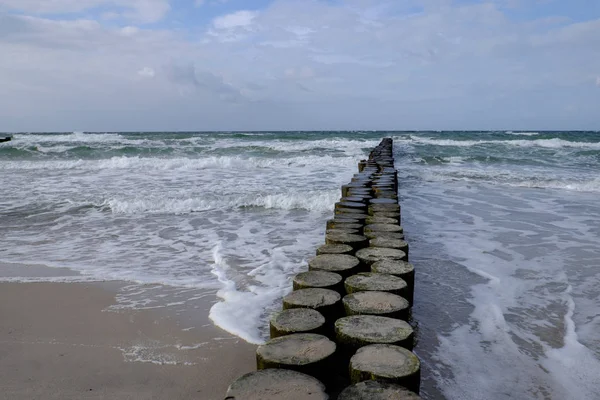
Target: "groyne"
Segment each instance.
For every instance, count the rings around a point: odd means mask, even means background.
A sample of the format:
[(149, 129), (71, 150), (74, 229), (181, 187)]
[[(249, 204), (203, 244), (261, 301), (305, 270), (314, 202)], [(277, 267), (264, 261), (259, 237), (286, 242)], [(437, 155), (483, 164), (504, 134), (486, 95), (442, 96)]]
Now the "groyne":
[(349, 183), (342, 186), (340, 201), (336, 203), (333, 218), (327, 221), (325, 243), (316, 250), (316, 256), (309, 261), (308, 269), (293, 278), (293, 291), (283, 299), (282, 310), (271, 317), (270, 328), (271, 339), (257, 348), (257, 371), (244, 375), (229, 386), (225, 400), (323, 400), (327, 399), (350, 400), (419, 400), (420, 362), (412, 350), (415, 339), (413, 329), (408, 322), (414, 293), (414, 268), (408, 261), (409, 246), (405, 239), (401, 222), (401, 211), (398, 199), (398, 179), (394, 164), (392, 139), (386, 138), (370, 152), (369, 159), (359, 161), (358, 171)]

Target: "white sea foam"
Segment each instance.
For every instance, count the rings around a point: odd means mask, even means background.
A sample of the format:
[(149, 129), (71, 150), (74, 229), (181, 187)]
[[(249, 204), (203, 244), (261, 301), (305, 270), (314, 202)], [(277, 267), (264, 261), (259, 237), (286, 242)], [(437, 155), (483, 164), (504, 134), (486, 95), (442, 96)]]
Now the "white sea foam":
[(580, 182), (575, 182), (569, 179), (561, 180), (552, 180), (544, 182), (528, 180), (526, 180), (519, 182), (515, 182), (509, 183), (509, 185), (521, 187), (542, 188), (557, 189), (582, 192), (600, 192), (600, 178), (595, 178)]
[(314, 191), (286, 193), (260, 196), (257, 198), (242, 202), (241, 206), (252, 206), (263, 207), (267, 209), (282, 209), (286, 210), (299, 209), (320, 212), (332, 211), (336, 200), (338, 199), (340, 194), (338, 190), (328, 190), (326, 191)]
[(55, 276), (47, 277), (49, 276), (39, 277), (6, 277), (0, 276), (0, 282), (11, 283), (38, 283), (42, 282), (61, 283), (82, 283), (91, 282), (108, 281), (109, 280), (97, 277), (80, 275), (73, 276)]
[(539, 134), (539, 132), (520, 132), (506, 131), (505, 133), (507, 134), (519, 136), (538, 136)]
[(454, 156), (451, 156), (447, 157), (439, 157), (438, 159), (450, 165), (461, 165), (468, 161), (469, 157)]
[(255, 284), (248, 286), (246, 290), (240, 290), (234, 282), (226, 277), (230, 267), (221, 253), (221, 245), (219, 244), (213, 249), (214, 259), (214, 265), (212, 272), (224, 286), (217, 294), (223, 301), (215, 304), (210, 311), (210, 318), (219, 326), (229, 332), (251, 343), (260, 344), (264, 342), (264, 337), (259, 334), (264, 325), (268, 312), (272, 309), (274, 302), (284, 296), (289, 290), (289, 260), (278, 251), (274, 252), (273, 256), (269, 262), (251, 271), (249, 275), (262, 284)]
[(82, 170), (86, 171), (109, 170), (166, 170), (199, 171), (207, 169), (242, 168), (271, 168), (276, 166), (295, 167), (301, 167), (309, 165), (316, 165), (324, 167), (331, 166), (349, 166), (355, 163), (355, 158), (335, 157), (327, 156), (301, 156), (282, 159), (251, 158), (238, 156), (214, 156), (198, 158), (182, 158), (128, 157), (124, 156), (101, 160), (68, 160), (34, 161), (28, 160), (10, 161), (0, 164), (0, 169), (11, 170)]
[(62, 134), (26, 134), (22, 135), (18, 134), (14, 135), (15, 145), (32, 145), (44, 143), (44, 144), (59, 143), (120, 143), (128, 139), (117, 133), (97, 133), (93, 134), (80, 132), (72, 132), (74, 133)]
[(600, 142), (589, 142), (569, 141), (557, 138), (548, 139), (528, 140), (465, 140), (443, 139), (437, 139), (413, 136), (409, 139), (399, 139), (398, 142), (406, 144), (421, 144), (439, 146), (468, 147), (487, 145), (498, 145), (518, 147), (536, 147), (556, 149), (567, 148), (589, 149), (596, 150), (600, 149)]
[[(508, 169), (462, 167), (459, 163), (449, 163), (441, 168), (433, 168), (425, 169), (417, 167), (411, 167), (411, 170), (423, 180), (433, 182), (455, 182), (459, 181), (479, 183), (486, 183), (516, 187), (547, 189), (553, 189), (580, 192), (600, 192), (600, 178), (592, 176), (581, 172), (576, 176), (570, 176), (566, 174), (559, 176), (550, 176), (548, 170), (541, 170), (537, 168), (522, 169), (517, 171)], [(448, 167), (455, 164), (458, 168)]]
[[(546, 352), (548, 359), (544, 361), (543, 365), (574, 399), (595, 399), (600, 393), (600, 385), (597, 378), (600, 371), (600, 360), (595, 357), (589, 348), (581, 344), (578, 340), (575, 324), (572, 318), (575, 310), (575, 303), (572, 297), (567, 298), (568, 310), (564, 317), (566, 329), (563, 347), (548, 349)], [(569, 285), (567, 293), (570, 295), (572, 291), (572, 287)]]
[(292, 192), (273, 194), (247, 195), (237, 196), (232, 198), (222, 197), (218, 199), (187, 198), (183, 199), (165, 197), (129, 199), (108, 199), (101, 203), (98, 207), (109, 207), (113, 213), (122, 214), (149, 213), (169, 213), (178, 214), (219, 209), (228, 209), (244, 207), (261, 207), (267, 209), (273, 209), (290, 210), (299, 209), (316, 212), (332, 211), (335, 202), (339, 197), (339, 190)]
[(74, 146), (60, 145), (56, 145), (47, 147), (39, 145), (37, 147), (37, 151), (48, 154), (51, 153), (61, 153), (74, 149)]
[[(464, 293), (452, 298), (457, 304), (443, 312), (452, 323), (447, 326), (440, 320), (428, 321), (428, 315), (422, 314), (420, 323), (438, 333), (439, 346), (433, 355), (422, 354), (446, 398), (466, 400), (515, 398), (540, 399), (557, 398), (573, 400), (594, 399), (600, 391), (600, 385), (594, 377), (600, 372), (600, 362), (592, 350), (579, 342), (574, 321), (577, 300), (572, 288), (590, 280), (589, 271), (576, 266), (577, 252), (593, 258), (600, 253), (600, 249), (592, 245), (596, 223), (580, 213), (594, 204), (593, 196), (565, 194), (572, 207), (566, 216), (560, 195), (549, 196), (514, 188), (478, 186), (424, 184), (405, 193), (406, 229), (408, 236), (416, 230), (423, 256), (452, 260), (452, 275), (457, 277), (443, 289), (427, 288), (429, 297), (439, 292), (440, 299), (445, 300), (454, 290), (463, 289)], [(427, 286), (430, 272), (424, 260), (419, 268), (426, 277), (421, 284)], [(485, 279), (485, 283), (468, 284), (473, 281), (469, 271)], [(444, 373), (445, 369), (452, 370), (451, 376)], [(580, 317), (582, 324), (592, 323)], [(429, 303), (435, 303), (437, 298), (430, 298)], [(582, 315), (595, 315), (587, 310)]]
[[(306, 152), (319, 149), (323, 150), (347, 152), (349, 154), (363, 154), (363, 149), (370, 149), (376, 146), (380, 140), (361, 140), (333, 137), (334, 138), (310, 140), (285, 140), (281, 139), (265, 140), (254, 140), (241, 142), (236, 139), (222, 139), (211, 142), (210, 146), (214, 149), (219, 149), (247, 147), (262, 147), (277, 151), (288, 152)], [(204, 140), (202, 137), (188, 139), (195, 141)]]
[(134, 345), (130, 347), (123, 348), (119, 348), (121, 351), (126, 362), (149, 363), (159, 365), (188, 365), (186, 366), (196, 365), (196, 363), (180, 359), (182, 356), (167, 350), (173, 346), (166, 346), (154, 341), (149, 341), (142, 344)]
[(275, 150), (290, 152), (291, 151), (308, 151), (318, 149), (326, 149), (330, 150), (343, 151), (351, 155), (362, 154), (364, 149), (370, 149), (376, 146), (379, 142), (379, 140), (360, 140), (334, 139), (328, 139), (308, 141), (275, 141), (268, 144), (268, 147)]

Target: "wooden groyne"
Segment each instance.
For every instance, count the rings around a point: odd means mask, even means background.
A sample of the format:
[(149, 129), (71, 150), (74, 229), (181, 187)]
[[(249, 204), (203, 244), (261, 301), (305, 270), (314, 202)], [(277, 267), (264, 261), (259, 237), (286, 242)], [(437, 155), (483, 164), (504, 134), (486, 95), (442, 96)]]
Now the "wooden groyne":
[(393, 154), (392, 139), (383, 139), (366, 160), (359, 161), (357, 174), (341, 190), (342, 197), (336, 204), (333, 218), (327, 221), (325, 243), (316, 250), (316, 256), (308, 262), (308, 271), (298, 274), (293, 281), (293, 291), (283, 299), (283, 310), (272, 316), (270, 324), (271, 340), (257, 348), (257, 371), (242, 376), (229, 387), (225, 400), (412, 400), (419, 399), (420, 375), (420, 361), (413, 352), (414, 332), (408, 321), (414, 293), (414, 268), (408, 261), (409, 247), (404, 238), (397, 193), (398, 183)]

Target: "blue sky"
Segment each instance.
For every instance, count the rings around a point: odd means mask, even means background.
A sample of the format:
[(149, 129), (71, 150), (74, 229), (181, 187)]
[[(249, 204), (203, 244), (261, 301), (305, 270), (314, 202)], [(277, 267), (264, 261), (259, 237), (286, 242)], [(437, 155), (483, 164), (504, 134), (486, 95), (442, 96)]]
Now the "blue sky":
[(600, 130), (600, 0), (399, 0), (393, 1), (355, 0), (0, 0), (0, 131), (228, 130), (411, 129), (579, 129)]

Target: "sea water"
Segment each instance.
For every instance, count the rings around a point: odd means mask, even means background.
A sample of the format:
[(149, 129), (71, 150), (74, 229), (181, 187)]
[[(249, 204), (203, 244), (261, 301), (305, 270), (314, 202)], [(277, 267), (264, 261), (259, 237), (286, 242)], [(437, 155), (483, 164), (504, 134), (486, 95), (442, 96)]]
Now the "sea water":
[(119, 306), (134, 308), (183, 308), (208, 292), (217, 294), (219, 301), (209, 310), (212, 322), (249, 342), (260, 343), (267, 338), (268, 317), (291, 287), (291, 277), (302, 269), (324, 239), (325, 221), (331, 216), (340, 186), (350, 180), (358, 161), (385, 136), (394, 137), (403, 221), (417, 275), (413, 316), (419, 342), (415, 350), (423, 361), (422, 395), (426, 399), (600, 399), (600, 134), (591, 132), (378, 132), (76, 133), (52, 134), (22, 133), (0, 147), (0, 263), (15, 265), (31, 264), (67, 268), (74, 273), (36, 276), (10, 271), (1, 281), (80, 281), (119, 280), (131, 282), (118, 296)]

